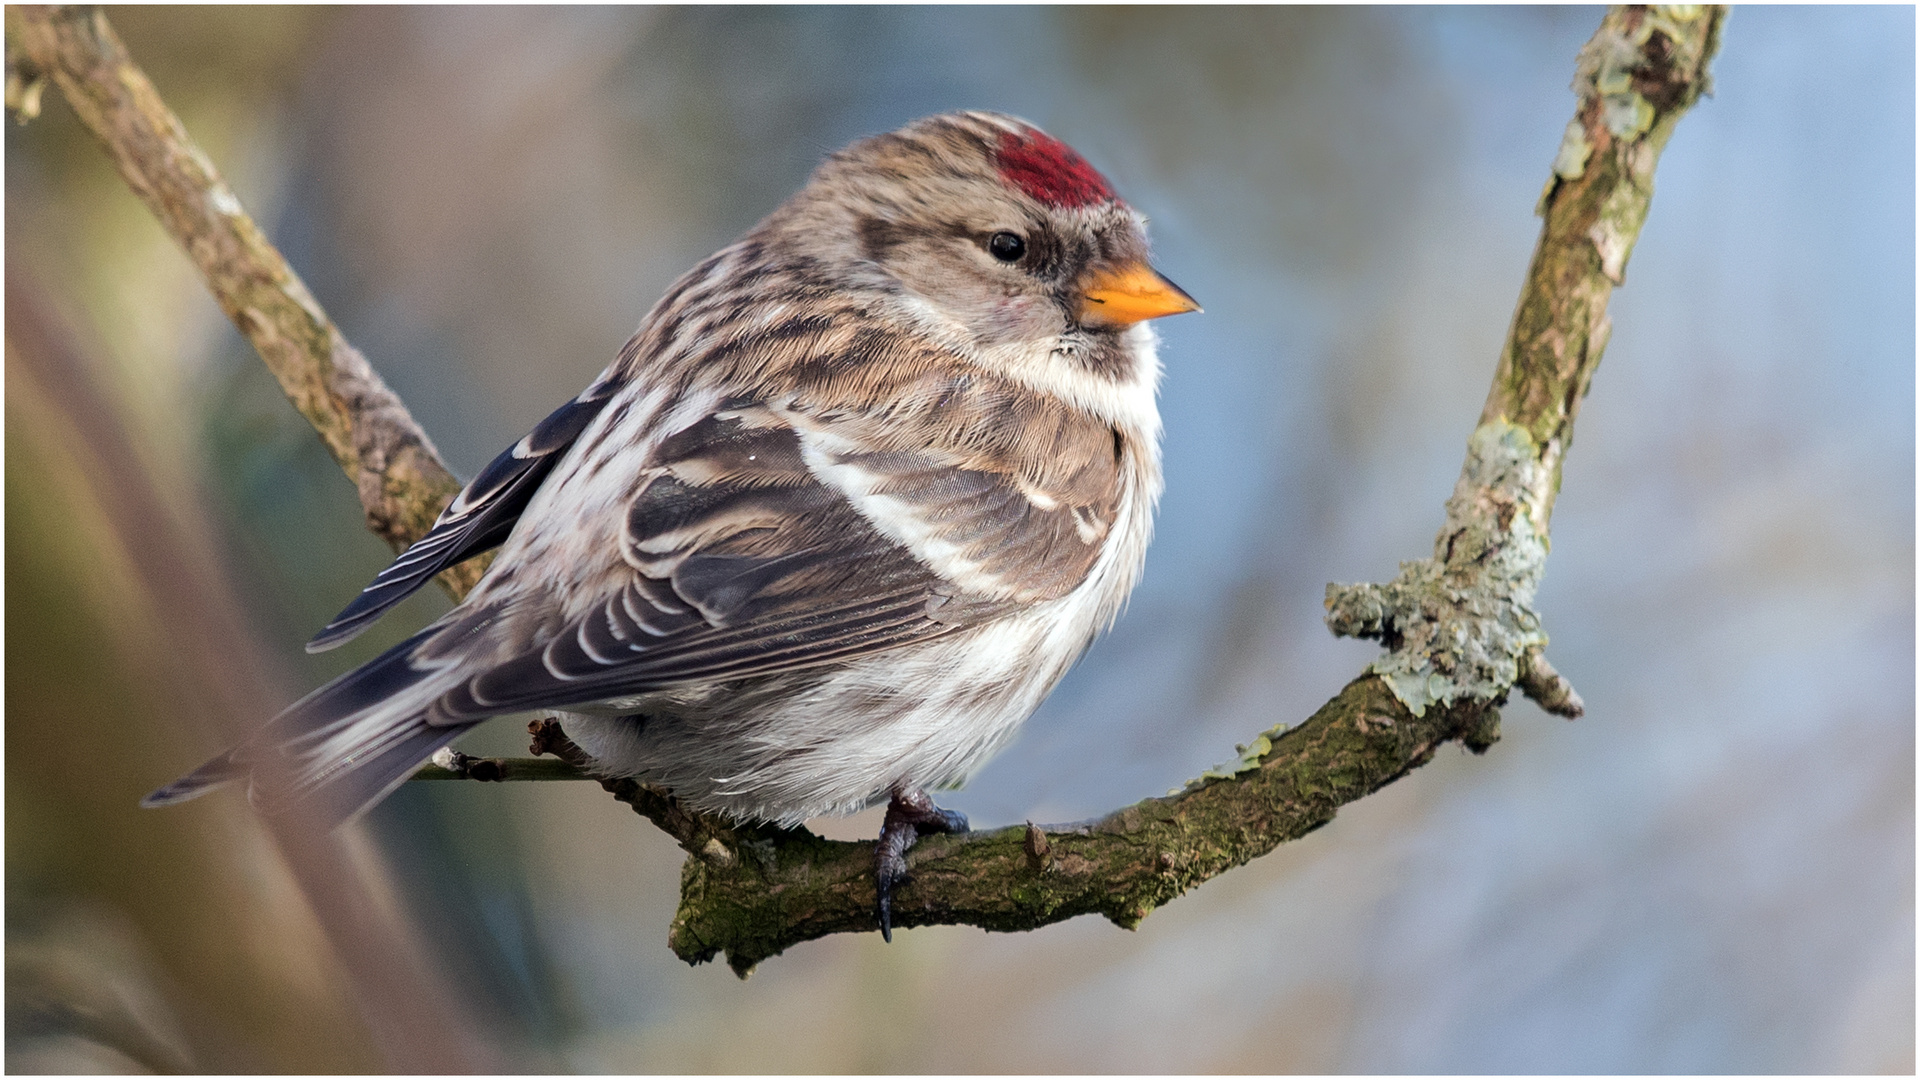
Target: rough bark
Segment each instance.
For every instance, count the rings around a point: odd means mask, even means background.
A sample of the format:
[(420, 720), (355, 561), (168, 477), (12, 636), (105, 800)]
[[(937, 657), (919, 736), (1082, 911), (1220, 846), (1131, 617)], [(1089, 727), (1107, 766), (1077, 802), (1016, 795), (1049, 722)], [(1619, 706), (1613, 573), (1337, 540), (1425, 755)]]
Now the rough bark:
[[(1486, 404), (1431, 558), (1408, 563), (1390, 584), (1328, 587), (1328, 623), (1335, 632), (1381, 638), (1388, 651), (1305, 722), (1258, 735), (1237, 759), (1164, 798), (1147, 799), (1088, 823), (923, 838), (908, 856), (913, 877), (895, 893), (895, 925), (967, 924), (1010, 932), (1096, 912), (1127, 928), (1193, 886), (1329, 822), (1338, 809), (1424, 764), (1442, 742), (1457, 739), (1478, 753), (1498, 739), (1498, 708), (1516, 685), (1553, 713), (1580, 715), (1579, 697), (1543, 656), (1547, 640), (1531, 602), (1545, 565), (1550, 517), (1575, 419), (1609, 335), (1606, 308), (1646, 215), (1657, 158), (1680, 117), (1704, 91), (1726, 10), (1722, 6), (1612, 7), (1576, 62), (1577, 107), (1538, 207), (1545, 223)], [(36, 78), (49, 75), (104, 144), (122, 173), (201, 268), (214, 292), (359, 487), (371, 526), (398, 545), (422, 533), (455, 488), (427, 439), (251, 223), (95, 11), (14, 8), (25, 68), (8, 72), (8, 103), (34, 101)], [(836, 932), (876, 930), (872, 843), (829, 842), (806, 831), (742, 826), (687, 811), (668, 794), (628, 780), (601, 780), (603, 787), (668, 832), (689, 852), (670, 944), (691, 963), (724, 955), (738, 974), (798, 943)], [(452, 758), (429, 768), (434, 778), (548, 779), (587, 775), (585, 759), (549, 724), (536, 723), (534, 753), (558, 755), (560, 762)], [(479, 573), (472, 563), (450, 587), (458, 597)]]

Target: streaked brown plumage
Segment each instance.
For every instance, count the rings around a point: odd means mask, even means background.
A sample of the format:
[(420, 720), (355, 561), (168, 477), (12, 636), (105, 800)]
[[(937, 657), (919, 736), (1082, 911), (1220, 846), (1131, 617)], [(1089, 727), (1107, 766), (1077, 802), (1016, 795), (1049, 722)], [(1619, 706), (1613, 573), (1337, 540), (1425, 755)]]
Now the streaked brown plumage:
[(257, 799), (342, 820), (378, 799), (467, 726), (503, 712), (549, 709), (610, 774), (642, 776), (706, 811), (786, 823), (895, 798), (890, 848), (904, 850), (915, 826), (952, 826), (918, 792), (957, 782), (1004, 741), (1118, 610), (1138, 574), (1160, 485), (1152, 317), (1195, 307), (1147, 267), (1143, 223), (1073, 151), (1020, 120), (963, 112), (931, 118), (833, 154), (802, 190), (747, 235), (677, 281), (600, 379), (476, 477), (435, 526), (314, 640), (319, 649), (347, 640), (442, 568), (500, 543), (493, 568), (462, 604), (412, 639), (295, 704), (246, 743), (149, 798), (177, 802), (223, 780), (251, 774)]

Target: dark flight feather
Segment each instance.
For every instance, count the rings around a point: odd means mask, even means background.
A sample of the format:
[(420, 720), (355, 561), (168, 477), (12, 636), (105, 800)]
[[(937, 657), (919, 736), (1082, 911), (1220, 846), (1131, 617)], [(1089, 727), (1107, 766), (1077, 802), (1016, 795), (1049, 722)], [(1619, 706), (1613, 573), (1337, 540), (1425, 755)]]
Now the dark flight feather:
[(308, 643), (305, 650), (315, 653), (332, 649), (356, 637), (400, 601), (411, 595), (440, 571), (502, 544), (555, 462), (601, 411), (617, 386), (603, 381), (549, 415), (524, 438), (495, 458), (448, 506), (429, 533), (409, 547)]

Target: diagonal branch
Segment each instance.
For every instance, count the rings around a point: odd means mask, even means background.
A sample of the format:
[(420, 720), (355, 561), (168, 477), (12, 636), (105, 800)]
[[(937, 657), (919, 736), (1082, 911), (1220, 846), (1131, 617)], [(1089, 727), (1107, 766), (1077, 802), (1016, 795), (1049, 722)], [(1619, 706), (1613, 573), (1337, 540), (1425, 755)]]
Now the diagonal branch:
[[(1087, 823), (923, 838), (909, 857), (914, 877), (895, 893), (895, 925), (970, 924), (993, 930), (1026, 930), (1092, 912), (1131, 928), (1159, 905), (1332, 819), (1338, 808), (1408, 773), (1453, 739), (1480, 753), (1498, 739), (1498, 709), (1515, 686), (1557, 714), (1579, 716), (1579, 697), (1543, 656), (1547, 640), (1532, 602), (1544, 569), (1551, 512), (1574, 422), (1608, 337), (1607, 304), (1647, 214), (1657, 158), (1680, 118), (1705, 90), (1726, 10), (1722, 6), (1612, 7), (1578, 58), (1574, 87), (1579, 100), (1538, 205), (1545, 223), (1485, 407), (1431, 558), (1409, 562), (1388, 585), (1328, 586), (1328, 626), (1337, 633), (1380, 638), (1387, 652), (1305, 722), (1260, 734), (1236, 759), (1165, 798), (1148, 799)], [(22, 117), (49, 75), (113, 156), (118, 168), (202, 270), (215, 294), (359, 487), (371, 527), (398, 545), (422, 533), (456, 488), (427, 439), (249, 220), (94, 10), (10, 7), (8, 101)], [(674, 837), (688, 853), (670, 943), (690, 963), (725, 956), (739, 974), (792, 945), (836, 932), (876, 930), (872, 844), (827, 841), (806, 831), (734, 824), (686, 810), (669, 794), (629, 780), (601, 779), (602, 786)], [(429, 768), (434, 778), (557, 779), (589, 775), (588, 760), (549, 723), (534, 724), (534, 751), (560, 760), (448, 758)], [(448, 587), (458, 597), (480, 573), (470, 561)]]
[[(222, 309), (257, 350), (295, 407), (307, 418), (358, 491), (370, 529), (399, 550), (423, 535), (461, 487), (407, 409), (339, 330), (243, 208), (238, 199), (129, 55), (100, 9), (94, 7), (20, 5), (7, 8), (7, 103), (21, 123), (38, 112), (41, 88), (51, 79), (86, 127), (99, 139), (119, 173), (191, 259)], [(476, 560), (442, 573), (441, 582), (457, 600), (478, 581), (486, 563)]]

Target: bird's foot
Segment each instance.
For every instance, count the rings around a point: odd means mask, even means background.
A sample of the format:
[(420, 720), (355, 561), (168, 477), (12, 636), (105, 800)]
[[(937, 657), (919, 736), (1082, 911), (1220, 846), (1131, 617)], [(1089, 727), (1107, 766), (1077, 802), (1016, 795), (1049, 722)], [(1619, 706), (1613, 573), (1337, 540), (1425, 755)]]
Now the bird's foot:
[(888, 806), (875, 852), (879, 923), (884, 940), (891, 942), (892, 891), (909, 878), (904, 856), (922, 833), (958, 833), (968, 831), (968, 822), (963, 814), (938, 808), (924, 790), (895, 790)]

